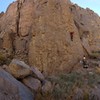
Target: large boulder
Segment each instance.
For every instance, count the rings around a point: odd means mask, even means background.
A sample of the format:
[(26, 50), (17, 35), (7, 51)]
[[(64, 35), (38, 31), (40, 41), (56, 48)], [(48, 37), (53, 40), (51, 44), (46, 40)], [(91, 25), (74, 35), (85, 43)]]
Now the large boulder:
[(31, 67), (28, 65), (23, 61), (21, 61), (17, 59), (13, 59), (9, 65), (10, 66), (5, 65), (2, 67), (16, 78), (21, 79), (25, 78), (23, 77), (32, 76), (40, 80), (41, 81), (45, 80), (45, 78), (43, 74), (35, 67)]
[(29, 66), (22, 61), (21, 61), (17, 59), (13, 59), (9, 66), (7, 67), (6, 67), (8, 72), (12, 74), (15, 78), (19, 78), (19, 79), (23, 78), (32, 74), (32, 71), (31, 71)]
[(31, 77), (27, 77), (22, 80), (22, 82), (34, 92), (40, 92), (41, 88), (41, 82), (37, 79), (34, 78), (30, 76)]
[(0, 67), (0, 100), (34, 100), (34, 96), (29, 89), (20, 82), (15, 79), (14, 77), (2, 69)]

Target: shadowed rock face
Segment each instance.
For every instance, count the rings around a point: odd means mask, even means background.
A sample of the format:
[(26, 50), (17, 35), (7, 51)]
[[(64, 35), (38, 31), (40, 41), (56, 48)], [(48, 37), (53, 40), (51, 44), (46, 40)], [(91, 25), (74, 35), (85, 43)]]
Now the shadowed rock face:
[(10, 82), (6, 80), (1, 77), (0, 78), (0, 99), (3, 100), (5, 99), (10, 100), (14, 100), (12, 99), (17, 100), (21, 100), (20, 95), (19, 97), (18, 89), (15, 85)]
[(18, 81), (11, 75), (2, 69), (0, 67), (0, 99), (3, 100), (34, 100), (34, 97), (30, 90), (26, 87), (20, 82)]
[[(83, 49), (82, 43), (81, 42), (79, 33), (80, 33), (79, 29), (82, 29), (77, 27), (77, 19), (78, 14), (76, 14), (77, 9), (73, 11), (70, 9), (72, 5), (71, 5), (70, 1), (62, 0), (16, 0), (18, 1), (12, 3), (8, 8), (5, 14), (0, 19), (0, 38), (3, 39), (2, 45), (2, 49), (3, 48), (7, 49), (10, 53), (14, 52), (15, 57), (29, 61), (29, 65), (36, 66), (40, 69), (39, 70), (45, 73), (50, 73), (48, 74), (55, 73), (65, 71), (70, 71), (77, 62), (83, 55), (84, 54)], [(71, 32), (73, 32), (74, 33), (71, 40)], [(86, 30), (86, 32), (88, 31), (90, 30)], [(76, 17), (72, 16), (75, 15)]]

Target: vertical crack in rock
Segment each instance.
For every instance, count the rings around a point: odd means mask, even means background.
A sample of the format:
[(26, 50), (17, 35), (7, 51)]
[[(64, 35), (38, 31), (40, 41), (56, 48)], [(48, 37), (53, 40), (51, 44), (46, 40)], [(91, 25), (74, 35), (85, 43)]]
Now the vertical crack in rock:
[(20, 15), (20, 7), (21, 9), (20, 4), (18, 0), (17, 7), (17, 18), (16, 22), (17, 26), (17, 34), (19, 37), (19, 27)]
[(16, 25), (17, 25), (16, 28), (18, 37), (20, 33), (19, 32), (19, 28), (20, 30), (19, 26), (20, 22), (20, 12), (22, 5), (25, 1), (26, 0), (18, 0), (17, 3), (17, 16)]

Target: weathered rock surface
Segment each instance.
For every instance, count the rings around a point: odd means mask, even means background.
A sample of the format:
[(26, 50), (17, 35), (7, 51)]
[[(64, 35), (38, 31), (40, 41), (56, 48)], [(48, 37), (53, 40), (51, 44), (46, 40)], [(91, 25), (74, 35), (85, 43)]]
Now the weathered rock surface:
[(34, 100), (34, 97), (30, 90), (26, 87), (20, 82), (16, 80), (13, 76), (6, 72), (2, 69), (0, 67), (0, 100)]
[[(69, 8), (70, 6), (70, 2), (68, 1), (62, 0), (64, 1), (56, 0), (41, 0), (43, 1), (37, 0), (38, 1), (32, 0), (16, 0), (18, 1), (12, 3), (8, 8), (6, 12), (0, 20), (1, 32), (0, 34), (3, 39), (3, 47), (12, 52), (14, 52), (16, 57), (22, 59), (26, 60), (27, 57), (29, 61), (29, 63), (33, 66), (37, 66), (41, 72), (52, 74), (53, 73), (65, 71), (69, 71), (76, 62), (82, 57), (83, 53), (83, 49), (81, 45), (79, 36), (78, 31), (74, 23), (72, 14), (71, 13)], [(73, 41), (71, 41), (70, 34), (70, 32), (74, 32)], [(71, 60), (72, 61), (74, 62), (72, 64)]]
[(34, 92), (40, 92), (41, 88), (41, 82), (39, 80), (29, 76), (29, 77), (24, 78), (22, 81), (22, 82)]
[[(58, 74), (58, 72), (70, 71), (77, 62), (81, 59), (84, 54), (84, 52), (90, 54), (94, 49), (95, 48), (96, 50), (100, 50), (100, 29), (99, 31), (100, 25), (100, 20), (99, 16), (89, 9), (83, 9), (73, 4), (68, 0), (18, 0), (9, 5), (9, 6), (7, 10), (0, 19), (0, 48), (8, 50), (11, 54), (13, 53), (16, 58), (22, 59), (25, 61), (29, 61), (30, 66), (37, 66), (39, 70), (45, 74), (51, 74), (53, 73)], [(71, 37), (71, 32), (74, 32), (73, 37)]]
[[(79, 58), (83, 55), (83, 51), (78, 34), (77, 28), (75, 27), (71, 12), (70, 11), (69, 6), (69, 2), (67, 2), (64, 0), (63, 1), (57, 0), (47, 0), (42, 1), (38, 1), (34, 4), (39, 6), (35, 6), (34, 14), (35, 18), (34, 20), (34, 24), (32, 28), (32, 32), (33, 36), (30, 43), (29, 44), (29, 61), (31, 65), (38, 66), (38, 67), (42, 72), (47, 73), (55, 73), (61, 71), (59, 72), (65, 71), (63, 70), (69, 71), (73, 65), (78, 61), (74, 59), (74, 57)], [(70, 36), (70, 32), (74, 32), (73, 41), (71, 41)], [(73, 63), (70, 62), (73, 61)], [(32, 56), (33, 55), (35, 56)]]

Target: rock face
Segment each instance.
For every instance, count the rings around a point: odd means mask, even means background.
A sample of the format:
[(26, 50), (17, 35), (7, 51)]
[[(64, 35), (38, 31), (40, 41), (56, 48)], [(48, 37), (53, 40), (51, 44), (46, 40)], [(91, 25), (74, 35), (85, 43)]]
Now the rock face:
[[(95, 25), (92, 25), (92, 22), (91, 22), (93, 18), (97, 18), (98, 19), (94, 21), (99, 21), (99, 17), (95, 14), (91, 15), (92, 12), (89, 10), (81, 10), (83, 11), (78, 10), (79, 8), (74, 5), (68, 0), (18, 0), (10, 4), (5, 14), (0, 18), (0, 33), (1, 49), (5, 49), (9, 52), (14, 54), (15, 57), (22, 59), (29, 62), (30, 65), (38, 67), (40, 71), (44, 73), (45, 74), (49, 74), (72, 70), (73, 66), (77, 63), (79, 59), (81, 59), (84, 53), (84, 47), (86, 52), (91, 53), (91, 49), (93, 50), (94, 45), (98, 49), (99, 49), (98, 44), (99, 46), (99, 42), (95, 42), (95, 41), (99, 35), (99, 32), (93, 31), (94, 29), (98, 30), (99, 26), (99, 22), (95, 22)], [(81, 12), (85, 12), (81, 15), (85, 14), (83, 18), (81, 19), (80, 20), (81, 17), (78, 18)], [(84, 40), (83, 35), (86, 34), (86, 40)], [(92, 31), (90, 29), (95, 26), (98, 25), (95, 29), (94, 27)], [(86, 19), (87, 19), (84, 23), (82, 22)], [(95, 36), (95, 39), (93, 39), (93, 36)], [(85, 26), (81, 24), (85, 24), (87, 24), (85, 25)], [(96, 36), (94, 33), (96, 32)], [(85, 23), (87, 22), (90, 24)], [(96, 45), (93, 44), (96, 43)], [(82, 38), (81, 36), (82, 33)], [(86, 44), (88, 45), (83, 45)]]
[(4, 14), (4, 12), (1, 12), (0, 15), (0, 19)]
[[(55, 73), (60, 71), (61, 72), (65, 70), (69, 71), (73, 65), (77, 62), (77, 59), (75, 61), (75, 58), (79, 58), (83, 55), (83, 51), (78, 34), (77, 28), (75, 27), (71, 12), (70, 11), (69, 6), (69, 2), (67, 2), (64, 0), (63, 1), (57, 0), (42, 0), (44, 1), (39, 2), (41, 1), (34, 2), (36, 3), (34, 4), (39, 6), (35, 6), (34, 15), (35, 16), (34, 23), (32, 30), (33, 38), (32, 36), (31, 41), (29, 45), (29, 60), (30, 64), (40, 67), (38, 68), (45, 73)], [(70, 32), (74, 32), (73, 41), (72, 41), (70, 36)], [(73, 61), (73, 63), (70, 62)], [(35, 56), (32, 56), (33, 55)]]
[[(88, 46), (85, 48), (90, 48), (91, 51), (99, 51), (100, 49), (100, 17), (94, 12), (88, 8), (84, 9), (75, 4), (73, 5), (73, 3), (71, 6), (71, 10), (74, 18), (75, 24), (79, 32), (80, 37), (83, 43), (84, 41)], [(85, 42), (86, 41), (88, 42)]]

